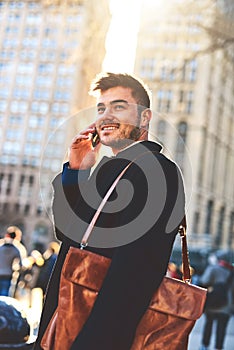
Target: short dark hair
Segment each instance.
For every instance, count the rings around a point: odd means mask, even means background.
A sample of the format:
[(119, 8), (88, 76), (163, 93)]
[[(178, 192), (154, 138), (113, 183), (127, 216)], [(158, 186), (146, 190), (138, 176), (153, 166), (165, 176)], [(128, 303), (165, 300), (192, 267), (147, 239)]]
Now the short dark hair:
[(137, 104), (145, 107), (150, 109), (150, 99), (148, 90), (144, 83), (138, 79), (128, 74), (116, 73), (112, 73), (108, 72), (104, 73), (98, 74), (91, 84), (90, 94), (95, 95), (95, 91), (99, 91), (103, 92), (108, 90), (108, 89), (120, 86), (126, 88), (130, 88), (133, 96), (136, 100)]

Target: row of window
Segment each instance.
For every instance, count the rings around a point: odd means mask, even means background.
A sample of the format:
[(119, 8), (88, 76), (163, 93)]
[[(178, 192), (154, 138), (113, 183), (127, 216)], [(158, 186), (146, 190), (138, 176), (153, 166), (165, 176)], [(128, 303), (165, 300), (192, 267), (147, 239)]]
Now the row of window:
[[(186, 143), (187, 137), (188, 126), (186, 122), (180, 122), (177, 126), (177, 132), (178, 132), (176, 140), (175, 150), (175, 154), (174, 159), (181, 169), (183, 172), (183, 164), (184, 160)], [(164, 120), (159, 120), (157, 124), (156, 133), (158, 140), (163, 144), (164, 144), (167, 138), (168, 127), (168, 123)]]
[[(215, 231), (213, 227), (212, 227), (214, 215), (218, 215), (214, 212), (214, 208), (215, 204), (213, 200), (208, 200), (206, 210), (205, 224), (204, 231), (205, 234), (210, 234)], [(215, 241), (214, 243), (218, 246), (222, 243), (223, 231), (224, 226), (225, 214), (226, 209), (224, 205), (219, 208), (217, 225), (215, 235), (216, 233)], [(228, 242), (231, 246), (232, 240), (234, 240), (234, 211), (230, 211), (229, 222), (229, 228), (228, 226), (229, 235), (228, 240), (230, 241)], [(200, 215), (199, 211), (194, 213), (193, 232), (197, 233), (199, 229), (200, 219)]]
[[(26, 216), (29, 215), (31, 215), (32, 207), (30, 204), (23, 204), (15, 203), (15, 204), (13, 207), (11, 203), (6, 202), (4, 203), (0, 203), (0, 212), (5, 215), (9, 212), (14, 212), (14, 214), (22, 214)], [(36, 214), (37, 216), (41, 216), (43, 213), (43, 212), (39, 206), (36, 210)]]
[(6, 50), (6, 48), (2, 50), (0, 52), (0, 59), (5, 60), (12, 60), (18, 57), (23, 61), (32, 61), (36, 59), (38, 56), (38, 59), (42, 62), (50, 62), (60, 60), (58, 61), (63, 61), (67, 60), (70, 55), (68, 51), (56, 52), (53, 50), (42, 50), (44, 51), (39, 53), (37, 50), (30, 49), (28, 48), (24, 50), (22, 47), (20, 51), (12, 50), (8, 48)]
[[(41, 63), (36, 67), (35, 64), (31, 62), (27, 62), (27, 63), (22, 62), (17, 65), (17, 73), (24, 74), (33, 74), (36, 68), (37, 68), (37, 73), (42, 74), (51, 74), (55, 72), (56, 70), (56, 74), (61, 75), (68, 75), (73, 76), (71, 75), (75, 73), (76, 68), (72, 65), (61, 64), (59, 65), (55, 63)], [(14, 64), (11, 62), (2, 62), (4, 61), (0, 62), (0, 70), (3, 74), (10, 71), (14, 68)]]
[[(29, 109), (34, 113), (46, 114), (51, 113), (62, 113), (67, 114), (69, 111), (69, 107), (68, 103), (63, 102), (59, 102), (53, 103), (50, 107), (50, 103), (44, 102), (35, 101), (31, 103), (31, 109), (29, 103), (25, 101), (12, 101), (10, 104), (10, 112), (15, 113), (24, 113), (28, 112)], [(8, 101), (4, 100), (0, 100), (0, 112), (6, 112), (7, 110), (8, 105)]]
[[(43, 100), (51, 100), (51, 99), (63, 101), (69, 101), (71, 97), (70, 92), (70, 91), (65, 90), (61, 90), (51, 91), (51, 89), (46, 90), (45, 88), (40, 89), (36, 89), (33, 93), (29, 90), (26, 90), (24, 85), (23, 87), (18, 87), (14, 88), (12, 95), (13, 98), (20, 99), (30, 99), (31, 97), (31, 93), (34, 99)], [(6, 89), (1, 89), (0, 87), (0, 98), (5, 99), (11, 97), (10, 91)]]
[[(167, 113), (172, 112), (172, 104), (175, 99), (174, 96), (174, 92), (171, 90), (159, 90), (157, 94), (157, 105), (156, 107), (158, 112), (160, 112)], [(188, 91), (180, 90), (178, 100), (179, 106), (176, 107), (178, 111), (188, 113), (186, 114), (191, 114), (192, 112), (193, 100), (193, 91)]]
[(166, 59), (160, 60), (162, 59), (158, 60), (152, 57), (150, 58), (144, 58), (141, 63), (140, 73), (142, 77), (151, 80), (155, 79), (159, 79), (162, 81), (167, 81), (171, 82), (176, 80), (192, 82), (195, 82), (196, 78), (197, 70), (197, 62), (195, 59), (187, 62), (175, 61), (176, 60), (170, 61)]
[[(44, 128), (47, 123), (48, 119), (46, 116), (36, 115), (31, 115), (28, 120), (28, 126), (31, 128)], [(25, 126), (25, 116), (21, 115), (10, 115), (8, 118), (8, 125), (11, 127), (18, 126)], [(64, 122), (64, 118), (60, 118), (54, 117), (52, 116), (49, 121), (49, 127), (53, 129), (57, 128), (60, 125)], [(0, 115), (0, 122), (3, 123), (4, 117), (3, 115)]]
[(59, 154), (59, 159), (48, 159), (48, 158), (41, 161), (40, 157), (32, 156), (28, 156), (24, 155), (23, 159), (21, 159), (15, 154), (16, 155), (9, 154), (11, 155), (5, 154), (0, 157), (0, 164), (5, 165), (11, 165), (16, 166), (21, 165), (23, 166), (37, 168), (41, 166), (43, 168), (53, 172), (54, 173), (58, 173), (61, 169), (61, 160), (64, 156), (61, 151), (61, 154)]
[[(35, 84), (37, 86), (45, 88), (46, 87), (52, 87), (54, 83), (56, 85), (54, 86), (64, 87), (68, 87), (72, 86), (73, 82), (73, 80), (71, 76), (60, 76), (56, 77), (56, 80), (54, 81), (53, 77), (44, 75), (37, 75), (34, 82), (31, 75), (23, 75), (18, 74), (15, 78), (15, 82), (18, 86), (26, 87), (30, 87)], [(5, 83), (9, 83), (10, 81), (9, 77), (4, 77), (2, 76), (0, 80), (0, 84), (1, 82), (3, 86), (4, 84)], [(8, 91), (5, 86), (4, 89), (0, 87), (0, 93), (4, 95), (4, 91)], [(3, 78), (8, 78), (8, 80), (7, 80)]]

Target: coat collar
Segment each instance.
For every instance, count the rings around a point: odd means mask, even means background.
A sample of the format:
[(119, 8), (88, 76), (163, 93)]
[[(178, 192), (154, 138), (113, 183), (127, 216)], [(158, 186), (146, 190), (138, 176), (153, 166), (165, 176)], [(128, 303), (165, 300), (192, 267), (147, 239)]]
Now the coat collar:
[(139, 155), (139, 150), (141, 150), (143, 145), (148, 151), (154, 152), (158, 152), (157, 153), (161, 152), (162, 148), (163, 147), (159, 144), (155, 142), (151, 141), (140, 141), (142, 142), (137, 142), (133, 144), (125, 149), (119, 152), (116, 156), (118, 158), (136, 156), (134, 155)]

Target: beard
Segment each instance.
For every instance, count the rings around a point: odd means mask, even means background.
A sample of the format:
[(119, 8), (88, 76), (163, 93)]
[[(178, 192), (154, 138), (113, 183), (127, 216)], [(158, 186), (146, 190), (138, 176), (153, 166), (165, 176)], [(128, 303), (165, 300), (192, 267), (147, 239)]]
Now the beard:
[(130, 145), (139, 139), (141, 135), (141, 131), (139, 127), (135, 127), (127, 134), (128, 133), (123, 133), (118, 137), (114, 138), (114, 137), (107, 141), (101, 140), (101, 143), (107, 146), (120, 150)]

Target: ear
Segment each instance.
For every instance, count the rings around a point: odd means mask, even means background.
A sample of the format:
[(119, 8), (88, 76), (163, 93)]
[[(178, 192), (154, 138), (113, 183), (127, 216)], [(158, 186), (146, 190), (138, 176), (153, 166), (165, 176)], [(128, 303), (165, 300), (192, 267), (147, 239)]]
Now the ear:
[(143, 111), (142, 111), (141, 115), (141, 119), (140, 126), (142, 128), (148, 129), (149, 124), (152, 117), (152, 111), (148, 108)]

